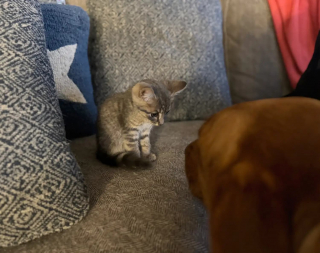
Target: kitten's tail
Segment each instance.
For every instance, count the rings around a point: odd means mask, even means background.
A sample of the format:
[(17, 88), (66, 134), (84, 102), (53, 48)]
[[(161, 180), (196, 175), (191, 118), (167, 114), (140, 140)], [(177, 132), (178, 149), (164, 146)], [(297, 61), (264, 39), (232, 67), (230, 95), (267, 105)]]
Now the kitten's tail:
[(139, 157), (135, 152), (131, 151), (117, 154), (112, 156), (98, 150), (97, 155), (97, 159), (101, 161), (103, 163), (110, 166), (115, 167), (119, 167), (123, 166), (130, 167), (150, 167), (152, 163), (148, 160), (144, 158)]

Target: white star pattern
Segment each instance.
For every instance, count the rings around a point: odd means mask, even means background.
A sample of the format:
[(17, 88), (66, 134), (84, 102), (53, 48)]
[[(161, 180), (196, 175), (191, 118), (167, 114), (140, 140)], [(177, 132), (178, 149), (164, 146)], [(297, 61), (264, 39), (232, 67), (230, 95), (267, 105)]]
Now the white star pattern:
[(52, 51), (47, 50), (48, 55), (53, 71), (54, 79), (57, 92), (58, 98), (61, 99), (73, 102), (82, 103), (87, 103), (87, 102), (83, 95), (75, 83), (68, 77), (68, 73), (70, 69), (72, 63), (74, 59), (75, 54), (77, 47), (77, 43), (72, 45), (68, 45), (57, 49)]

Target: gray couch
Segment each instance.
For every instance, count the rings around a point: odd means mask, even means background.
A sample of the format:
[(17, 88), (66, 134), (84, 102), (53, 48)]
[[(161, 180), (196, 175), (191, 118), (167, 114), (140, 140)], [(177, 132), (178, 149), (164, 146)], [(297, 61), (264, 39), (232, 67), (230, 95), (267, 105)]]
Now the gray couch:
[[(0, 253), (44, 252), (49, 253), (121, 252), (136, 253), (162, 252), (167, 253), (173, 252), (190, 253), (209, 251), (207, 217), (203, 206), (198, 200), (193, 198), (189, 192), (184, 170), (184, 147), (197, 137), (197, 131), (203, 122), (199, 121), (167, 123), (162, 127), (158, 128), (153, 133), (154, 150), (158, 155), (158, 160), (155, 164), (153, 169), (145, 170), (116, 169), (107, 167), (95, 159), (95, 136), (78, 139), (72, 142), (72, 149), (84, 173), (86, 180), (91, 200), (91, 210), (85, 219), (71, 228), (60, 233), (55, 233), (13, 248), (0, 249)], [(224, 40), (226, 65), (232, 98), (234, 103), (271, 97), (279, 97), (290, 91), (273, 29), (272, 21), (268, 7), (267, 0), (222, 0), (224, 16)]]

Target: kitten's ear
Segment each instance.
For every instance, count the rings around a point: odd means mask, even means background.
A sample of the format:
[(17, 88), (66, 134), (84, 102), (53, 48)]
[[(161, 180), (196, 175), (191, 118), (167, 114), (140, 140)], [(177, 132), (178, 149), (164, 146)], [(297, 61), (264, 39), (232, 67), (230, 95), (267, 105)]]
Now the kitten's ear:
[(155, 97), (154, 91), (153, 90), (151, 86), (146, 83), (136, 83), (132, 89), (132, 93), (133, 97), (136, 102), (140, 102), (143, 101), (147, 103), (151, 103)]
[(172, 96), (174, 96), (178, 94), (184, 90), (187, 86), (187, 83), (184, 81), (176, 80), (172, 80), (174, 81), (167, 81), (166, 84), (167, 88), (171, 93)]
[(154, 99), (155, 95), (152, 88), (150, 87), (144, 87), (140, 89), (139, 93), (139, 97), (144, 100), (144, 101), (148, 103), (149, 102)]

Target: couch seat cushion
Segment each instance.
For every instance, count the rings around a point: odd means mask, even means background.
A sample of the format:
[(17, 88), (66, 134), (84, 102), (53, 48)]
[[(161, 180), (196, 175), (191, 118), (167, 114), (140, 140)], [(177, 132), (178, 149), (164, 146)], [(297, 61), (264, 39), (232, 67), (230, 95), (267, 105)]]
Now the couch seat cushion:
[(4, 251), (0, 251), (0, 253), (55, 252), (71, 253), (104, 252), (139, 253), (162, 253), (179, 252), (183, 253), (208, 252), (208, 233), (206, 213), (200, 201), (194, 198), (189, 191), (184, 171), (184, 148), (192, 141), (197, 138), (197, 132), (203, 121), (190, 121), (182, 122), (167, 123), (162, 127), (154, 129), (153, 136), (153, 149), (158, 155), (158, 159), (152, 169), (142, 170), (111, 168), (100, 163), (95, 157), (96, 146), (95, 141), (95, 136), (87, 137), (73, 141), (71, 146), (79, 163), (83, 170), (91, 199), (91, 210), (84, 220), (66, 231), (41, 238), (35, 241)]

